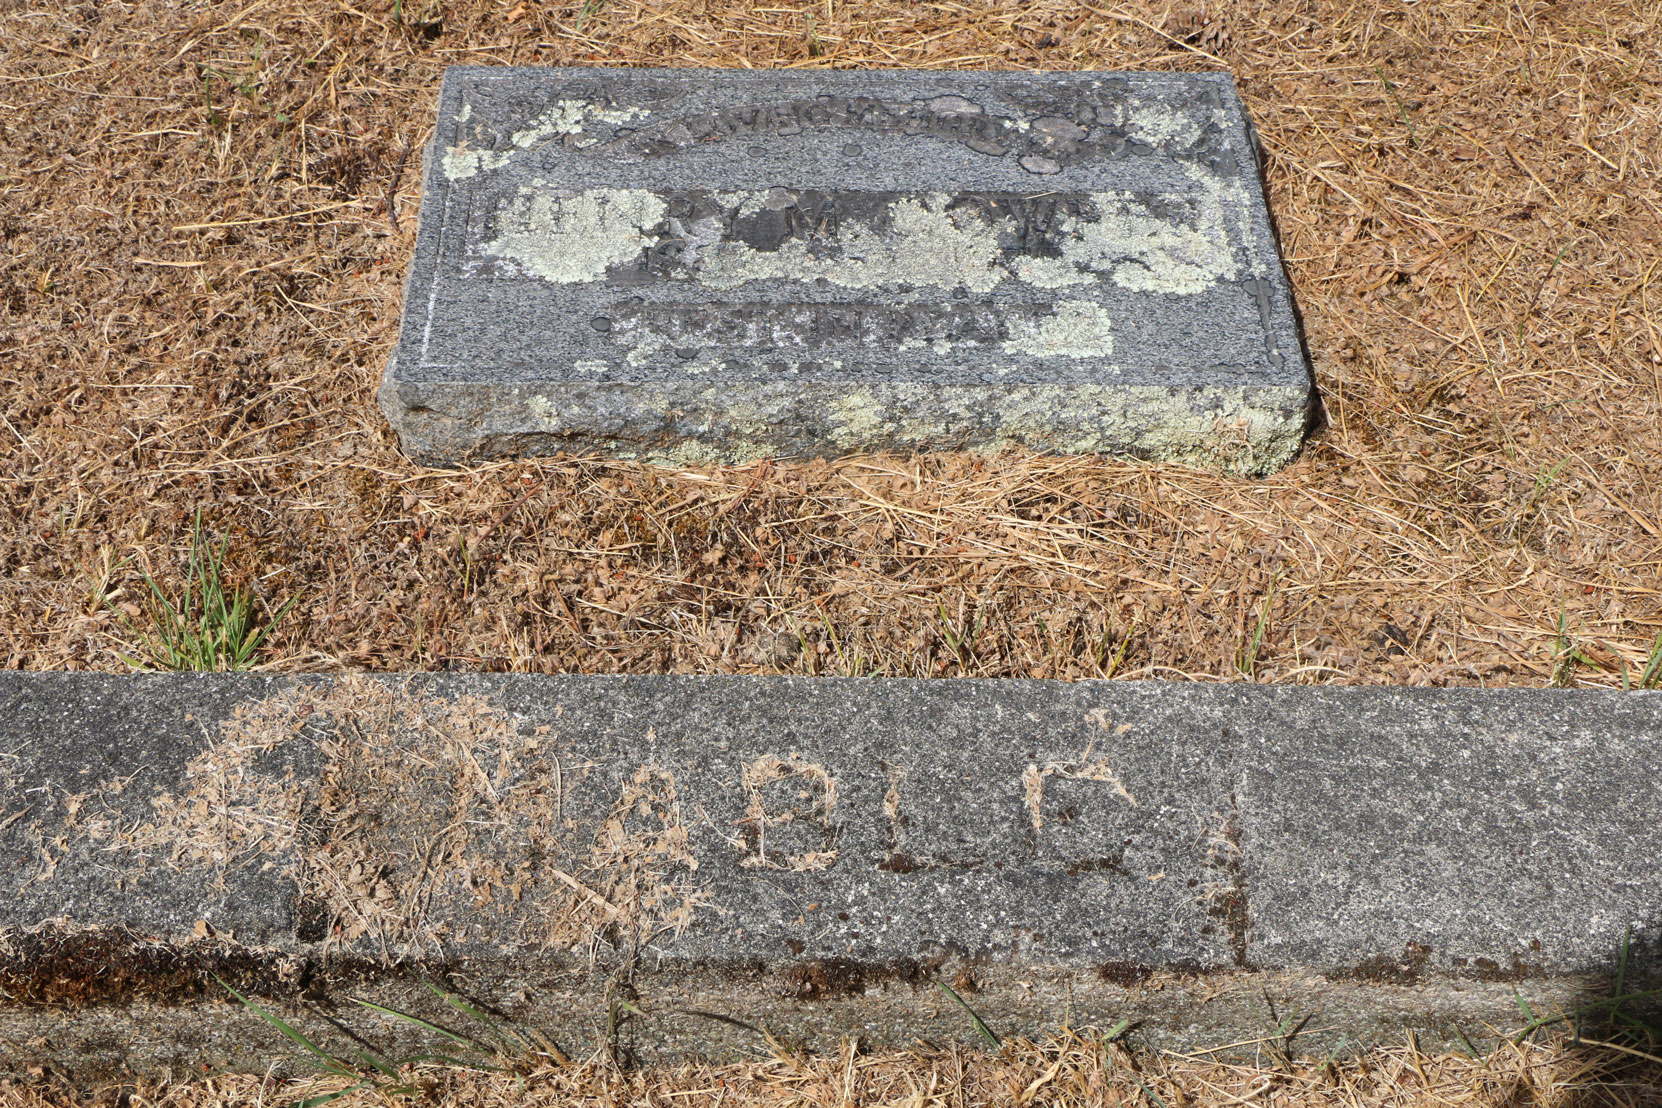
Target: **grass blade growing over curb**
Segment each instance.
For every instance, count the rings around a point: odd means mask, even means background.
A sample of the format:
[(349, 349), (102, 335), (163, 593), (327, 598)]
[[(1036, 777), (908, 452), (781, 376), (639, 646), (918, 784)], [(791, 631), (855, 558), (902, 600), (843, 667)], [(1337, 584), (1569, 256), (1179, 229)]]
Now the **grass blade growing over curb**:
[[(218, 983), (270, 1026), (303, 1049), (320, 1072), (352, 1081), (352, 1085), (302, 1100), (294, 1108), (317, 1107), (365, 1089), (385, 1099), (415, 1095), (419, 1087), (404, 1073), (419, 1064), (436, 1065), (449, 1069), (487, 1074), (510, 1074), (513, 1052), (537, 1053), (530, 1038), (509, 1034), (483, 1013), (427, 982), (422, 983), (448, 1004), (481, 1020), (503, 1041), (507, 1050), (489, 1047), (472, 1038), (416, 1016), (370, 1001), (348, 997), (357, 1005), (442, 1038), (474, 1054), (490, 1057), (500, 1065), (444, 1053), (423, 1053), (387, 1060), (355, 1046), (351, 1052), (360, 1064), (356, 1065), (325, 1050), (301, 1031), (214, 975)], [(557, 1057), (562, 1065), (566, 1060), (545, 1041), (548, 1057)]]
[(322, 1069), (330, 1073), (345, 1077), (355, 1077), (360, 1076), (339, 1059), (325, 1051), (300, 1031), (237, 990), (215, 974), (214, 979), (245, 1006), (282, 1034), (300, 1046), (316, 1058)]
[(393, 1018), (436, 1034), (468, 1050), (488, 1056), (495, 1052), (470, 1038), (415, 1016), (368, 1001), (351, 997), (354, 1003)]
[(935, 985), (960, 1005), (969, 1016), (976, 1030), (995, 1048), (1002, 1048), (1003, 1043), (974, 1010), (956, 991), (943, 982), (937, 980)]

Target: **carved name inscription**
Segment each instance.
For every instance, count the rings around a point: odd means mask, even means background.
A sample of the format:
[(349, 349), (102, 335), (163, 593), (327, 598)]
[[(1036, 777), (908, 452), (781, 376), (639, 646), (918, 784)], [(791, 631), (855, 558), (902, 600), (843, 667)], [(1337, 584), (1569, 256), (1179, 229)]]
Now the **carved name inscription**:
[(1106, 282), (1136, 292), (1192, 294), (1239, 275), (1232, 197), (1215, 186), (1188, 195), (877, 192), (774, 189), (746, 192), (613, 189), (570, 192), (533, 185), (478, 197), (469, 211), (462, 277), (541, 280), (556, 284), (602, 283), (612, 287), (681, 283), (728, 291), (758, 282), (798, 281), (839, 288), (911, 290), (932, 287), (960, 293), (987, 293), (1006, 282), (1042, 289), (1081, 288)]
[[(893, 766), (883, 806), (888, 852), (876, 867), (885, 872), (907, 873), (922, 869), (979, 869), (996, 856), (1027, 856), (1044, 868), (1059, 869), (1070, 875), (1108, 871), (1130, 876), (1124, 865), (1129, 833), (1135, 830), (1140, 802), (1117, 778), (1105, 757), (1087, 755), (1077, 759), (1031, 763), (1004, 791), (1006, 802), (1001, 807), (971, 813), (955, 794), (954, 782), (937, 777), (915, 778), (902, 768)], [(802, 871), (826, 870), (838, 865), (841, 825), (837, 779), (830, 768), (792, 754), (757, 757), (742, 768), (742, 783), (747, 808), (728, 841), (744, 868)]]
[(621, 343), (631, 347), (660, 336), (678, 348), (710, 345), (770, 349), (814, 349), (835, 347), (910, 348), (941, 343), (980, 348), (1008, 342), (1054, 312), (1054, 305), (1012, 305), (964, 304), (889, 306), (868, 304), (774, 303), (695, 305), (659, 305), (632, 303), (623, 305), (610, 316), (597, 316), (589, 322), (598, 330), (608, 331)]
[[(575, 82), (562, 89), (559, 99), (497, 98), (487, 88), (475, 91), (467, 109), (479, 104), (479, 116), (465, 132), (471, 150), (487, 155), (483, 160), (463, 158), (456, 163), (462, 177), (522, 149), (557, 143), (565, 150), (600, 157), (656, 158), (712, 142), (749, 138), (795, 138), (820, 132), (849, 131), (877, 136), (925, 136), (955, 143), (989, 158), (1016, 157), (1029, 173), (1047, 174), (1086, 160), (1150, 155), (1157, 149), (1205, 154), (1220, 148), (1222, 135), (1221, 101), (1210, 86), (1186, 103), (1141, 104), (1127, 94), (1127, 81), (1108, 77), (1067, 89), (1065, 94), (1026, 104), (1020, 113), (991, 110), (969, 97), (952, 94), (910, 100), (834, 95), (733, 105), (710, 111), (684, 111), (616, 103), (607, 89)], [(843, 151), (856, 158), (860, 149)]]

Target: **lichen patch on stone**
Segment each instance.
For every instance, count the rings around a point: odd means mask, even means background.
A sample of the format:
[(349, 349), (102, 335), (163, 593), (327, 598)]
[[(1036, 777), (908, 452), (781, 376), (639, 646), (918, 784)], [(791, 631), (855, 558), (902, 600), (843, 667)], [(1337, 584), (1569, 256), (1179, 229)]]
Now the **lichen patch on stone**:
[(527, 273), (555, 283), (595, 281), (604, 276), (608, 267), (632, 260), (652, 239), (646, 232), (662, 221), (667, 210), (663, 200), (650, 191), (635, 189), (598, 189), (565, 196), (535, 188), (522, 188), (495, 215), (496, 238), (485, 246), (485, 252), (509, 259)]
[(1028, 355), (1041, 358), (1056, 357), (1083, 358), (1107, 357), (1113, 353), (1112, 320), (1102, 306), (1090, 301), (1072, 300), (1058, 303), (1053, 313), (1024, 323), (1021, 328), (1024, 333), (1003, 343), (1006, 352)]
[(898, 412), (894, 406), (883, 403), (868, 390), (852, 389), (845, 393), (828, 399), (827, 406), (831, 424), (830, 433), (834, 440), (847, 447), (855, 447), (878, 440), (887, 431), (890, 416)]
[[(760, 249), (746, 241), (723, 237), (724, 221), (712, 218), (689, 221), (671, 215), (664, 199), (645, 189), (604, 189), (560, 195), (537, 180), (508, 199), (492, 218), (496, 237), (482, 246), (485, 253), (508, 259), (525, 274), (560, 284), (599, 281), (610, 267), (632, 262), (667, 235), (674, 242), (677, 265), (665, 278), (693, 281), (714, 290), (729, 291), (760, 282), (823, 282), (849, 289), (913, 287), (989, 292), (1008, 276), (1047, 291), (1109, 281), (1135, 292), (1192, 295), (1238, 276), (1233, 207), (1246, 203), (1238, 186), (1196, 173), (1197, 189), (1189, 195), (1187, 216), (1156, 213), (1147, 199), (1131, 193), (1098, 192), (1088, 195), (1090, 215), (1061, 216), (1057, 230), (1060, 256), (1006, 253), (1000, 242), (1018, 232), (1009, 218), (988, 219), (984, 212), (939, 193), (897, 198), (877, 223), (848, 220), (829, 241), (818, 236), (789, 238), (775, 249)], [(735, 221), (753, 216), (769, 204), (770, 191), (715, 194)], [(653, 352), (637, 341), (631, 365)], [(466, 158), (496, 157), (468, 151)]]
[[(1037, 288), (1054, 289), (1093, 284), (1107, 278), (1134, 292), (1194, 294), (1237, 275), (1227, 204), (1236, 199), (1216, 179), (1202, 177), (1192, 200), (1193, 224), (1155, 214), (1146, 201), (1130, 193), (1091, 193), (1095, 217), (1063, 217), (1060, 257), (1003, 254), (998, 241), (1015, 229), (1010, 219), (986, 220), (970, 207), (953, 207), (944, 193), (898, 199), (889, 210), (890, 225), (884, 230), (856, 223), (843, 227), (834, 252), (795, 238), (774, 251), (759, 251), (741, 241), (713, 242), (714, 235), (690, 236), (682, 257), (703, 285), (725, 291), (758, 281), (826, 281), (842, 287), (862, 289), (905, 285), (989, 292), (1008, 275)], [(742, 216), (763, 206), (765, 193), (724, 195)]]
[[(1077, 269), (1109, 275), (1116, 284), (1136, 292), (1193, 295), (1204, 291), (1219, 281), (1235, 279), (1236, 267), (1222, 195), (1215, 189), (1202, 189), (1193, 202), (1194, 225), (1155, 215), (1146, 202), (1131, 193), (1094, 193), (1098, 219), (1071, 221), (1071, 235), (1062, 243), (1062, 259)], [(1063, 279), (1059, 270), (1040, 274), (1054, 287)]]
[(561, 100), (554, 104), (528, 127), (514, 133), (511, 140), (517, 148), (527, 149), (555, 136), (581, 134), (586, 122), (601, 122), (614, 125), (626, 123), (650, 114), (645, 108), (631, 107), (614, 109), (583, 100)]
[(913, 449), (974, 430), (968, 445), (981, 444), (992, 450), (1008, 442), (1064, 454), (1128, 452), (1151, 460), (1258, 475), (1287, 463), (1302, 441), (1302, 424), (1287, 417), (1287, 409), (1300, 407), (1303, 397), (1296, 386), (1247, 394), (1227, 387), (1186, 388), (1112, 385), (1020, 386), (943, 390), (915, 383), (899, 382), (880, 388), (852, 388), (824, 398), (827, 436), (844, 450)]
[(559, 413), (555, 406), (545, 395), (535, 395), (526, 400), (526, 406), (529, 412), (548, 430), (553, 430), (559, 426)]
[(454, 181), (470, 178), (481, 172), (493, 170), (507, 164), (511, 157), (509, 153), (470, 149), (465, 142), (448, 148), (442, 158), (442, 164), (447, 178)]
[(889, 211), (891, 226), (887, 231), (852, 223), (842, 234), (835, 254), (816, 253), (806, 242), (795, 238), (774, 251), (759, 251), (742, 242), (727, 241), (710, 246), (698, 274), (700, 283), (724, 291), (757, 281), (812, 281), (822, 278), (844, 288), (892, 287), (903, 284), (988, 292), (1003, 278), (997, 232), (979, 213), (967, 208), (949, 208), (951, 198), (942, 192), (895, 200)]
[[(649, 115), (649, 110), (636, 107), (610, 108), (587, 101), (561, 100), (524, 128), (509, 136), (513, 149), (499, 151), (470, 149), (465, 141), (447, 148), (441, 160), (446, 177), (452, 181), (464, 180), (506, 166), (518, 150), (530, 149), (555, 137), (582, 135), (586, 124), (598, 122), (615, 126)], [(465, 103), (454, 119), (460, 125), (472, 118), (472, 103)]]
[(1074, 259), (1065, 256), (1058, 258), (1044, 256), (1022, 255), (1008, 262), (1009, 269), (1016, 278), (1034, 287), (1050, 290), (1093, 283), (1098, 279), (1096, 274), (1081, 268)]
[(629, 349), (625, 357), (626, 363), (634, 368), (648, 363), (659, 353), (672, 345), (671, 339), (662, 333), (648, 330), (635, 330), (628, 334)]
[(1165, 148), (1180, 148), (1190, 146), (1200, 136), (1201, 124), (1190, 114), (1161, 101), (1133, 102), (1128, 113), (1127, 129), (1135, 137), (1153, 146)]

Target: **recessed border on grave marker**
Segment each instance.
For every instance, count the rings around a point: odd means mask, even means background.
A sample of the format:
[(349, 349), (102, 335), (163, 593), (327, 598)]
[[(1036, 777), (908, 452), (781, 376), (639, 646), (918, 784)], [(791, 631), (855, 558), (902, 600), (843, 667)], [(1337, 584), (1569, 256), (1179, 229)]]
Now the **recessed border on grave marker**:
[(693, 463), (890, 450), (995, 449), (1008, 442), (1061, 453), (1116, 453), (1247, 473), (1269, 472), (1297, 453), (1312, 406), (1311, 380), (1261, 187), (1250, 121), (1227, 74), (1084, 73), (796, 72), (454, 67), (444, 77), (399, 340), (379, 395), (410, 456), (439, 464), (560, 450)]

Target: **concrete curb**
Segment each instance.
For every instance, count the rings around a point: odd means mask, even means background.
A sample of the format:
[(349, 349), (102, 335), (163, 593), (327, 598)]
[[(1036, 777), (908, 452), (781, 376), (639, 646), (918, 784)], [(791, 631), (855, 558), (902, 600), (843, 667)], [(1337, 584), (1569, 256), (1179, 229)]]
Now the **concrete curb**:
[(874, 1046), (977, 1037), (965, 1013), (936, 983), (953, 986), (990, 1026), (1007, 1035), (1133, 1019), (1146, 1040), (1173, 1047), (1260, 1042), (1291, 1013), (1302, 1050), (1395, 1038), (1405, 1027), (1442, 1042), (1517, 1022), (1516, 989), (1534, 1004), (1572, 1006), (1605, 990), (1630, 927), (1628, 982), (1656, 980), (1662, 903), (1662, 780), (1656, 773), (1662, 694), (1634, 693), (761, 678), (461, 676), (295, 678), (0, 673), (0, 1070), (47, 1063), (77, 1075), (265, 1065), (285, 1052), (275, 1034), (227, 999), (214, 973), (310, 1027), (387, 1044), (410, 1030), (349, 1003), (358, 997), (432, 1018), (444, 1013), (423, 978), (549, 1035), (570, 1055), (604, 1046), (646, 1061), (766, 1050), (764, 1035), (825, 1050), (852, 1036)]

